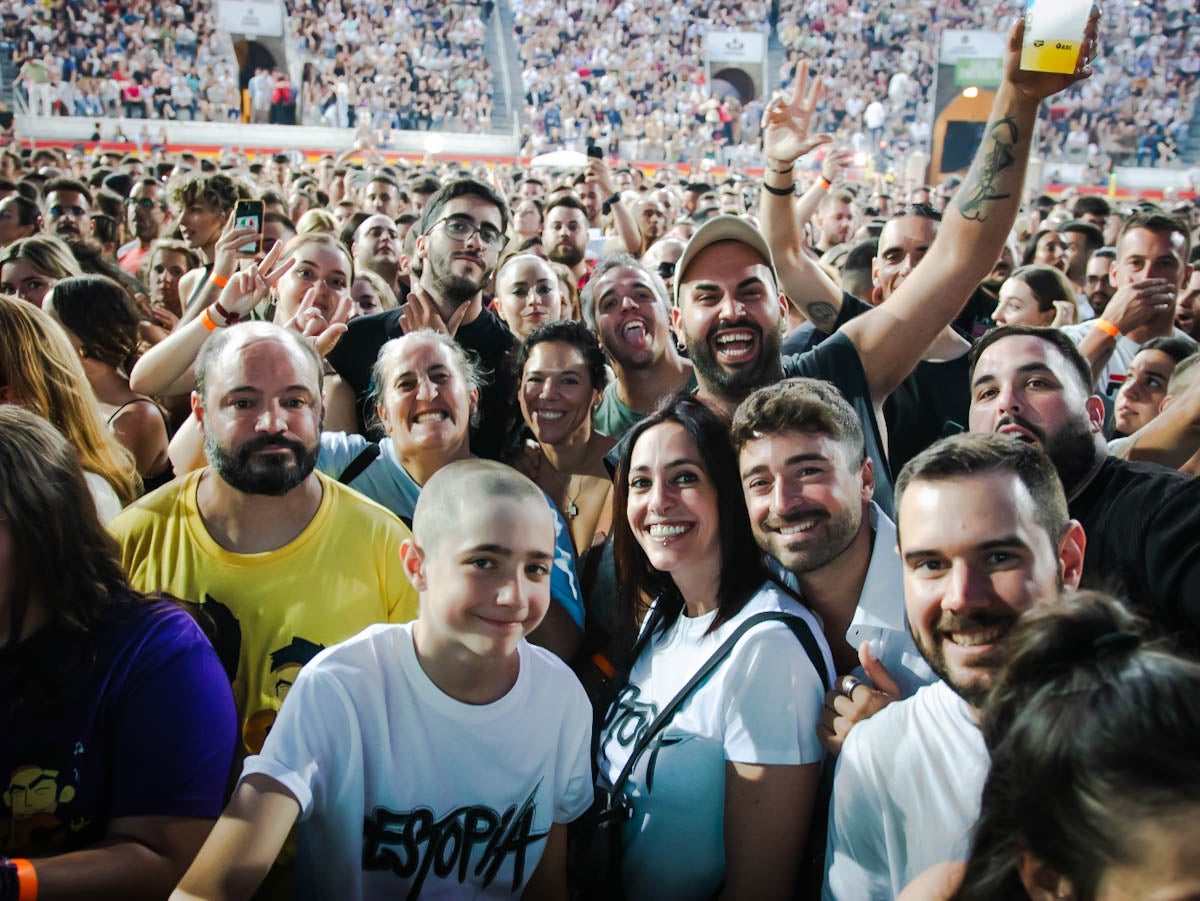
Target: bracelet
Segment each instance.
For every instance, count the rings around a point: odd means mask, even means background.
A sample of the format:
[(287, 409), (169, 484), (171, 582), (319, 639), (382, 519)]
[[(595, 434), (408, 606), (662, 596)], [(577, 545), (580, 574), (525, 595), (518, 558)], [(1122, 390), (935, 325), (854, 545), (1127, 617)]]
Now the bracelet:
[(1108, 320), (1100, 318), (1093, 321), (1092, 326), (1105, 334), (1114, 339), (1118, 339), (1122, 334), (1118, 327)]
[(610, 207), (614, 204), (623, 202), (620, 192), (616, 192), (604, 201), (604, 205)]
[(765, 167), (766, 171), (782, 175), (791, 173), (794, 169), (794, 162), (785, 169), (776, 169), (769, 166)]
[(794, 184), (786, 188), (775, 187), (767, 184), (763, 181), (762, 188), (769, 193), (776, 196), (790, 196), (794, 195)]
[(211, 306), (221, 317), (226, 326), (230, 326), (238, 323), (242, 318), (240, 314), (226, 310), (218, 301), (214, 302)]
[(207, 331), (212, 332), (220, 327), (212, 318), (207, 307), (200, 313), (199, 320)]
[(38, 893), (38, 879), (32, 863), (26, 859), (0, 858), (0, 901), (36, 901)]
[(830, 190), (832, 186), (832, 182), (822, 174), (819, 178), (817, 183), (826, 191)]
[(219, 288), (224, 288), (229, 282), (228, 278), (223, 277), (214, 271), (210, 277), (211, 281)]

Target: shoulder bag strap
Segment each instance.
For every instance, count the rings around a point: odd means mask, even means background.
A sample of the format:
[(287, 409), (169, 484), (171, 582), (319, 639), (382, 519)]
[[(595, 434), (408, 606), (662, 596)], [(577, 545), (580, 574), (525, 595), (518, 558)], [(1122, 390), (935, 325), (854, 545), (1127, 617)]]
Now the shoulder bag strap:
[(755, 626), (767, 621), (784, 621), (800, 641), (825, 686), (829, 685), (826, 667), (818, 646), (805, 621), (793, 615), (778, 611), (758, 613), (746, 619), (718, 648), (685, 685), (659, 713), (639, 738), (611, 790), (609, 797), (614, 798), (620, 795), (638, 759), (648, 748), (657, 734), (663, 730), (677, 711), (693, 692), (729, 654), (744, 634)]
[(378, 441), (370, 444), (354, 457), (338, 478), (339, 483), (348, 485), (370, 466), (381, 453), (381, 449)]

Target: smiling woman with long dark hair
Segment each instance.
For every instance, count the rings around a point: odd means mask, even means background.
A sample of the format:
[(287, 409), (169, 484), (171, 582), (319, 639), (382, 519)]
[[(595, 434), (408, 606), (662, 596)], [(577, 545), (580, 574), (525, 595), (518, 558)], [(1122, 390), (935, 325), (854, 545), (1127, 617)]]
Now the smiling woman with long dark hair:
[(628, 897), (685, 898), (789, 898), (799, 870), (824, 756), (814, 731), (834, 667), (818, 621), (792, 596), (769, 579), (748, 520), (734, 452), (724, 425), (702, 402), (682, 394), (630, 430), (616, 475), (614, 535), (618, 582), (627, 615), (636, 618), (643, 599), (653, 600), (642, 624), (629, 681), (605, 717), (599, 763), (601, 781), (613, 785), (649, 725), (725, 641), (756, 613), (788, 614), (797, 633), (782, 622), (754, 623), (707, 679), (693, 691), (654, 740), (654, 749), (636, 759), (624, 792), (634, 812), (623, 833), (623, 880)]

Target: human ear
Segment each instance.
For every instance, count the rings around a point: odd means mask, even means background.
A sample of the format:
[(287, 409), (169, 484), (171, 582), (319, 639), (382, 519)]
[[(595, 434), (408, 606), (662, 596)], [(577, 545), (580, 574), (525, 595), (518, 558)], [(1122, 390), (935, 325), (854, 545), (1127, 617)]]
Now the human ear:
[(1105, 418), (1105, 411), (1104, 404), (1100, 397), (1093, 395), (1087, 398), (1085, 410), (1088, 416), (1090, 428), (1092, 432), (1098, 434), (1102, 432)]
[(421, 592), (427, 590), (427, 583), (424, 570), (425, 551), (413, 540), (409, 539), (402, 542), (399, 552), (404, 571), (410, 582), (417, 591)]
[(1030, 851), (1022, 851), (1018, 860), (1017, 867), (1019, 876), (1031, 901), (1060, 901), (1060, 899), (1074, 899), (1075, 895), (1071, 883)]
[(1062, 579), (1064, 587), (1072, 591), (1077, 589), (1082, 576), (1087, 539), (1081, 523), (1071, 519), (1059, 541), (1058, 552)]

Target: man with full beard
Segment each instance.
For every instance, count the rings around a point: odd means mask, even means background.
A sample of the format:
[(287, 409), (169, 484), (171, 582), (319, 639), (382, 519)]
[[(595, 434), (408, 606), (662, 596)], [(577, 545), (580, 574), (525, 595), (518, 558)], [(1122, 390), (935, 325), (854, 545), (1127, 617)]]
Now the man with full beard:
[(582, 289), (590, 276), (594, 264), (586, 259), (589, 236), (587, 213), (584, 203), (572, 194), (565, 194), (549, 204), (545, 211), (543, 223), (542, 244), (550, 261), (560, 263), (570, 269), (576, 281), (577, 288)]
[(1200, 624), (1200, 480), (1154, 464), (1123, 460), (1108, 455), (1102, 432), (1105, 406), (1092, 392), (1091, 367), (1070, 339), (1058, 329), (1011, 326), (990, 331), (971, 351), (971, 432), (1008, 434), (1042, 450), (1050, 457), (1067, 491), (1072, 517), (1082, 523), (1089, 538), (1082, 585), (1121, 596), (1166, 634), (1180, 633), (1194, 645)]
[(902, 573), (893, 521), (873, 502), (874, 470), (864, 448), (863, 429), (853, 409), (830, 383), (812, 379), (789, 379), (756, 391), (736, 410), (730, 434), (739, 458), (739, 471), (753, 532), (762, 551), (779, 564), (783, 577), (821, 619), (838, 674), (871, 679), (850, 698), (840, 691), (828, 692), (817, 736), (835, 754), (852, 723), (936, 680), (909, 636), (901, 594)]
[(417, 599), (399, 560), (399, 545), (412, 535), (394, 515), (315, 470), (322, 420), (322, 367), (315, 353), (297, 333), (268, 323), (250, 322), (217, 331), (204, 346), (196, 362), (196, 387), (191, 406), (202, 430), (210, 467), (190, 474), (142, 498), (116, 518), (109, 527), (121, 546), (123, 564), (134, 587), (149, 593), (163, 591), (199, 606), (215, 626), (214, 645), (233, 684), (246, 751), (256, 754), (292, 679), (281, 680), (272, 665), (282, 650), (300, 645), (315, 651), (346, 639), (372, 623), (405, 622), (417, 616)]
[(465, 348), (474, 352), (493, 377), (480, 394), (480, 424), (472, 431), (471, 448), (478, 455), (495, 458), (502, 454), (510, 399), (514, 395), (505, 359), (515, 340), (504, 324), (483, 304), (483, 293), (505, 244), (509, 215), (506, 203), (489, 185), (469, 178), (448, 183), (430, 198), (413, 228), (417, 234), (408, 301), (396, 309), (354, 319), (327, 359), (355, 393), (362, 422), (368, 421), (372, 369), (380, 348), (386, 341), (423, 327), (450, 333)]
[(1054, 604), (1063, 590), (1078, 586), (1086, 541), (1082, 527), (1068, 516), (1066, 497), (1053, 467), (1043, 454), (1009, 437), (990, 435), (960, 435), (940, 441), (909, 462), (897, 479), (898, 534), (908, 625), (922, 655), (942, 680), (917, 691), (911, 698), (890, 705), (853, 729), (843, 744), (834, 779), (826, 859), (825, 899), (894, 898), (917, 876), (936, 863), (965, 859), (990, 759), (978, 723), (979, 709), (1005, 657), (1004, 638), (1021, 615), (1038, 605)]

